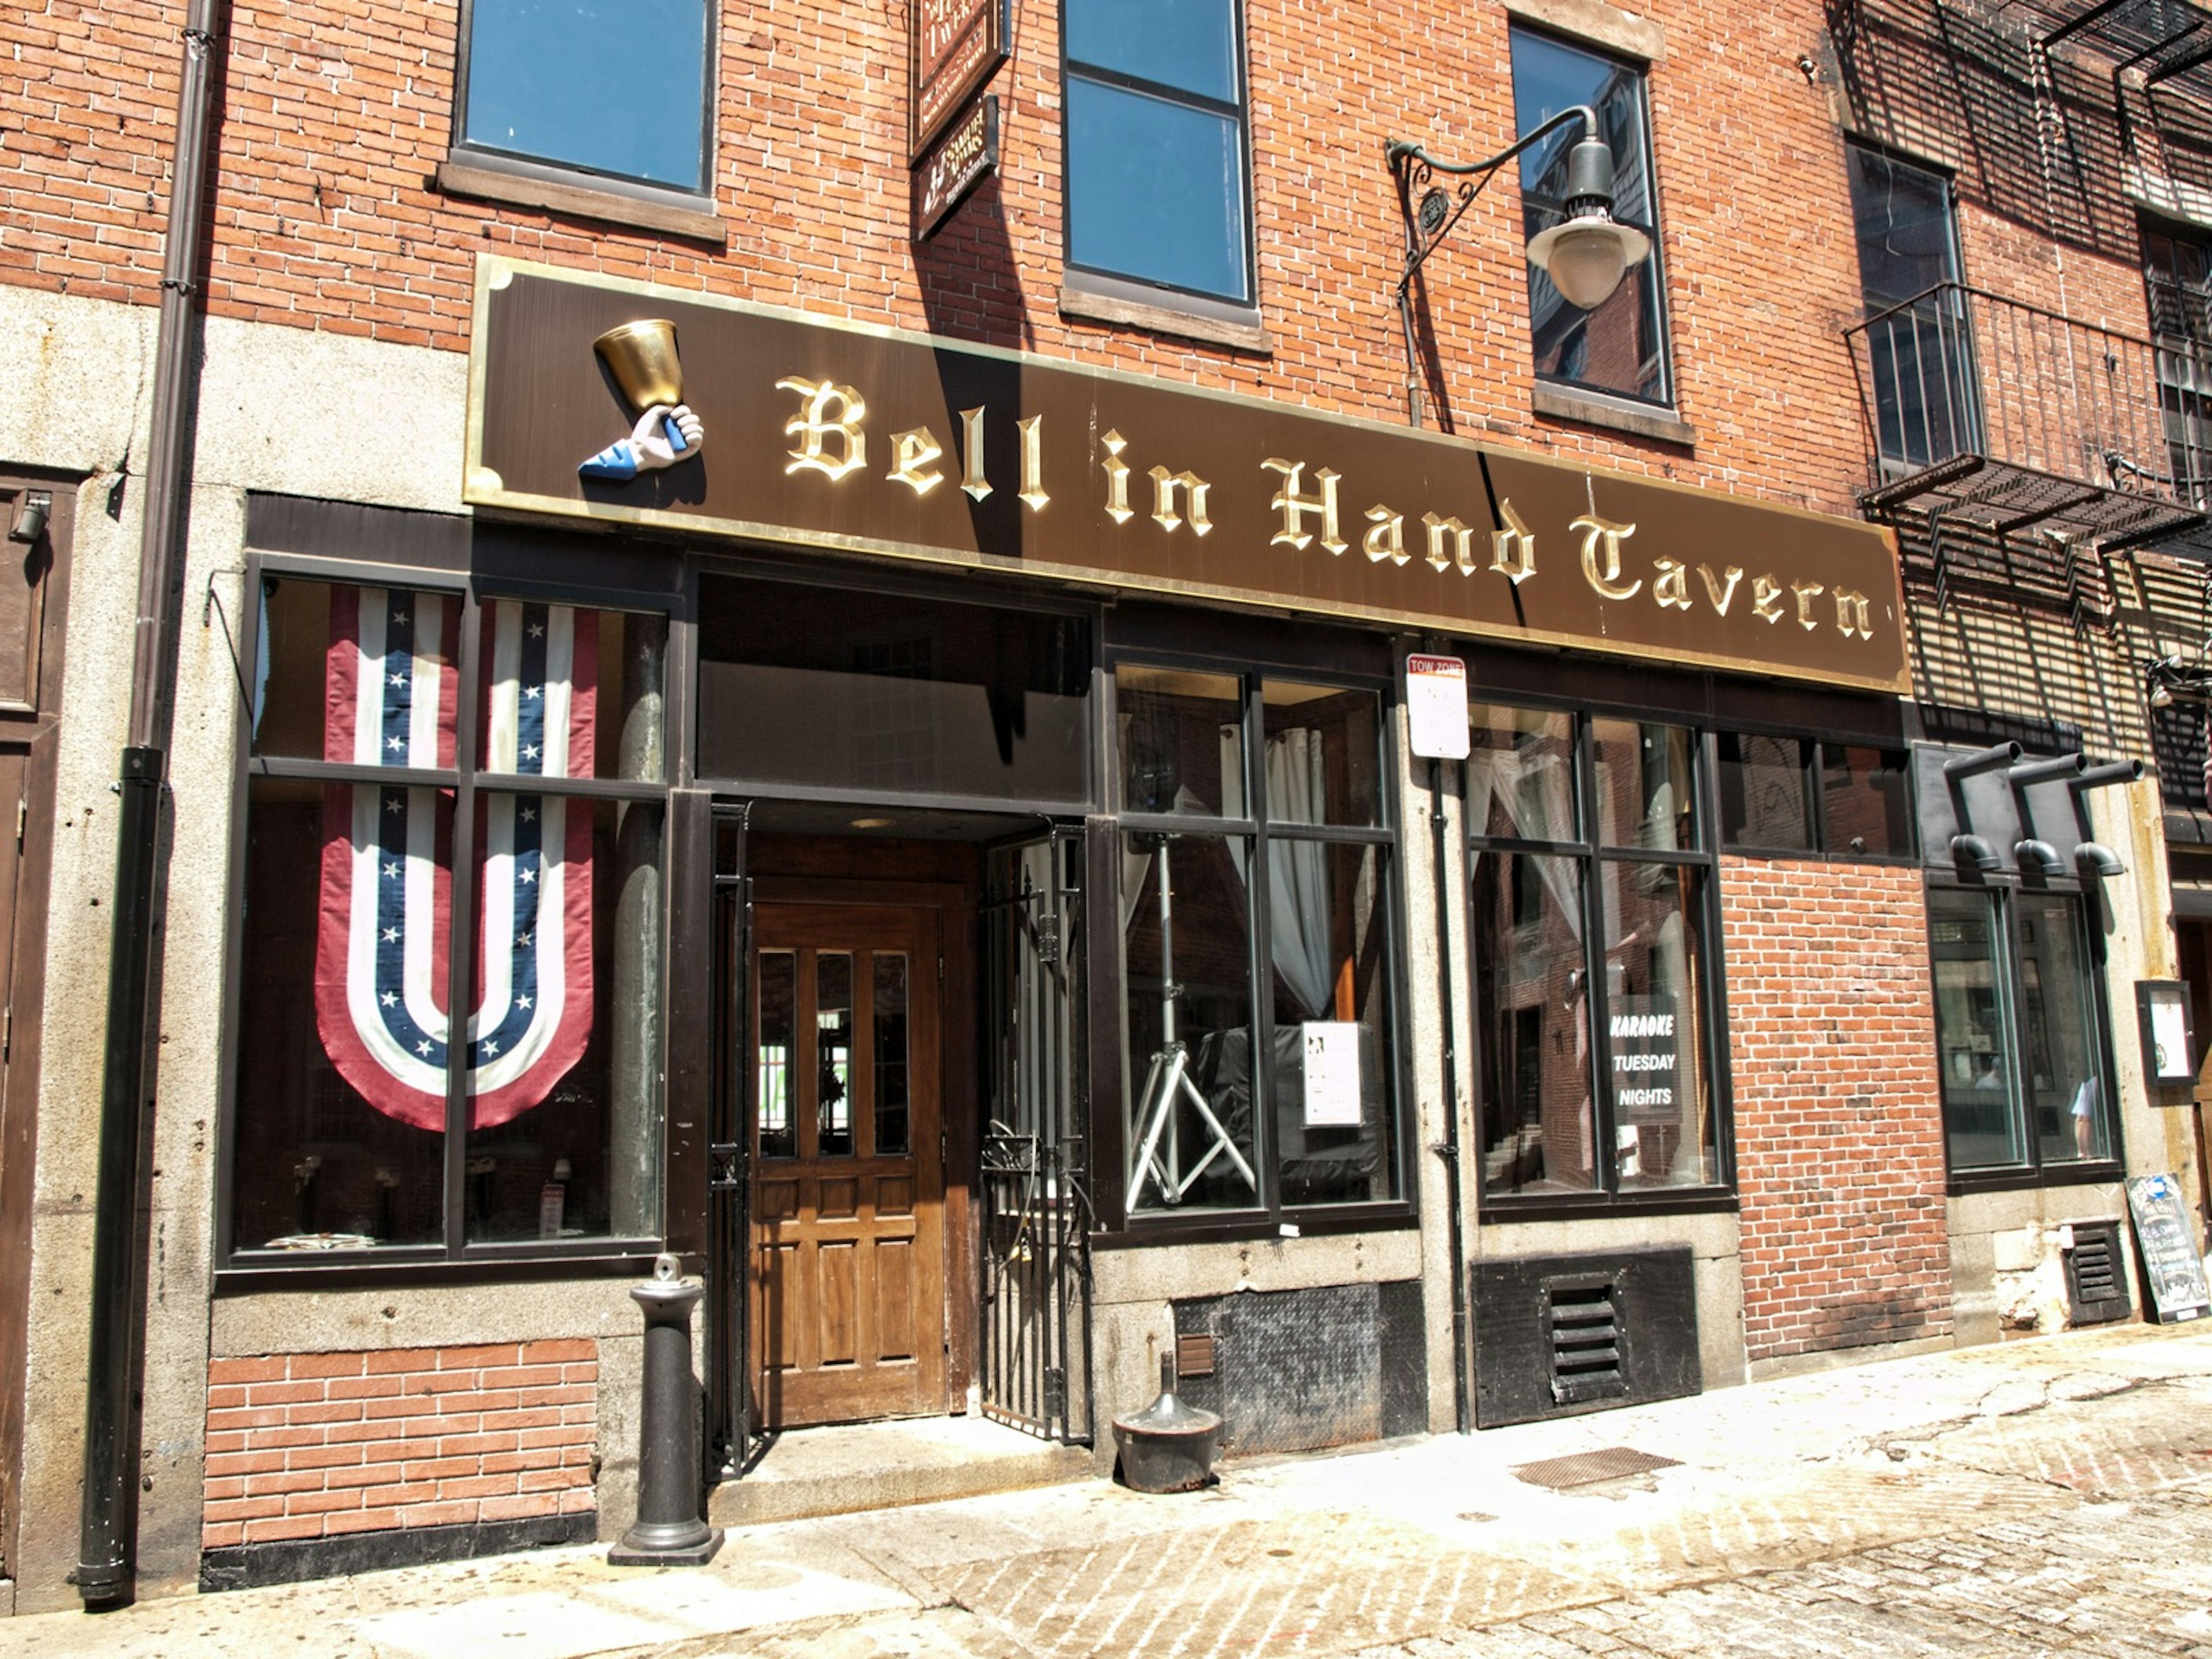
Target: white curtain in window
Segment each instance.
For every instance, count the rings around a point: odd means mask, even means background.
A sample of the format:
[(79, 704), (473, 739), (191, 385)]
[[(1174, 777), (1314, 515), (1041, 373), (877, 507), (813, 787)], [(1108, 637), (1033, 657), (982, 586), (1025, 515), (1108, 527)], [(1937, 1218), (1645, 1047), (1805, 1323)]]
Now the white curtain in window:
[[(1329, 927), (1327, 848), (1319, 842), (1277, 840), (1270, 845), (1269, 914), (1273, 965), (1297, 1007), (1309, 1018), (1320, 1018), (1329, 1006)], [(1311, 729), (1291, 729), (1267, 738), (1264, 751), (1265, 781), (1273, 817), (1307, 823), (1322, 821), (1325, 787), (1324, 734)], [(1247, 814), (1243, 777), (1237, 763), (1239, 749), (1237, 727), (1221, 727), (1224, 816), (1240, 817)], [(1234, 841), (1231, 850), (1240, 879), (1247, 879), (1245, 846)]]
[[(1514, 836), (1534, 840), (1562, 841), (1571, 838), (1571, 780), (1565, 757), (1557, 753), (1524, 753), (1509, 750), (1476, 750), (1468, 762), (1470, 822), (1480, 830), (1489, 823), (1492, 799), (1503, 808)], [(1582, 917), (1575, 878), (1576, 861), (1565, 857), (1536, 857), (1534, 864), (1561, 917), (1578, 943), (1582, 938)]]

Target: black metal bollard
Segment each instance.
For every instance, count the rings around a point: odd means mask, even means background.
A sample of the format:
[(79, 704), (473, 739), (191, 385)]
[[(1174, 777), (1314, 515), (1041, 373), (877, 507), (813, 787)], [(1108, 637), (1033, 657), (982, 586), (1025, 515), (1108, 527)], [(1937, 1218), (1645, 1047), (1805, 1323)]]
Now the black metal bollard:
[(675, 1258), (665, 1255), (655, 1261), (654, 1279), (631, 1290), (645, 1316), (636, 1522), (610, 1551), (608, 1561), (614, 1565), (703, 1565), (712, 1559), (724, 1540), (723, 1530), (708, 1527), (700, 1515), (701, 1463), (698, 1450), (698, 1401), (691, 1365), (690, 1319), (704, 1286), (680, 1282)]

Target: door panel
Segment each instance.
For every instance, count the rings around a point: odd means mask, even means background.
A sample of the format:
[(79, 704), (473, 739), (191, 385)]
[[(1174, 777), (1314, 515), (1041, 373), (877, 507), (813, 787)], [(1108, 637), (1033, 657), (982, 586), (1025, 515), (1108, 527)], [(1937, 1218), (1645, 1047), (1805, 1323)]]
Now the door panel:
[(936, 911), (901, 907), (760, 903), (755, 910), (753, 982), (757, 986), (752, 1309), (763, 1369), (756, 1378), (761, 1425), (769, 1429), (945, 1410), (945, 1294)]

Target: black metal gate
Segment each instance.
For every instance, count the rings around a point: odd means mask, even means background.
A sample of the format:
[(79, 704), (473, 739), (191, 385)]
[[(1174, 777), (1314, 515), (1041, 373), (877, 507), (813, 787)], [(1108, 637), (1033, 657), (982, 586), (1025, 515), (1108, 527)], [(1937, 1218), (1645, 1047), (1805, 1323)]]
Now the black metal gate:
[(707, 1347), (706, 1430), (702, 1446), (707, 1483), (738, 1477), (746, 1466), (751, 1447), (748, 1255), (752, 996), (750, 988), (751, 884), (744, 871), (748, 806), (716, 807), (714, 821), (715, 982), (714, 1064), (710, 1109), (706, 1319), (703, 1331)]
[(1087, 1050), (1084, 982), (1083, 836), (1078, 826), (1056, 826), (1046, 835), (990, 848), (981, 931), (987, 1121), (982, 1146), (982, 1406), (988, 1416), (1048, 1438), (1088, 1444), (1094, 1431), (1091, 1378)]

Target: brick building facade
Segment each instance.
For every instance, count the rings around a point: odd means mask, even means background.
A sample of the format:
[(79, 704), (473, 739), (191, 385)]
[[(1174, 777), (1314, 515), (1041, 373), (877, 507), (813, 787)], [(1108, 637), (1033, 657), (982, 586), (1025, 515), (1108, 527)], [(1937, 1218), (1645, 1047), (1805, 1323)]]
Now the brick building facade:
[[(52, 3), (25, 15), (0, 83), (0, 503), (24, 556), (0, 747), (21, 795), (0, 1133), (0, 1566), (16, 1607), (231, 1584), (620, 1532), (634, 1504), (640, 1340), (628, 1289), (664, 1250), (702, 1279), (707, 1480), (732, 1483), (759, 1431), (901, 1415), (977, 1414), (1097, 1449), (1174, 1353), (1245, 1451), (1450, 1431), (2063, 1323), (2070, 1227), (2124, 1217), (2124, 1176), (2172, 1171), (2202, 1224), (2203, 1136), (2194, 1089), (2146, 1077), (2134, 1019), (2137, 981), (2212, 982), (2212, 814), (2204, 810), (2194, 340), (2160, 296), (2203, 299), (2195, 69), (2150, 88), (2107, 72), (2149, 22), (2073, 0), (1977, 10), (1971, 71), (1911, 0), (1759, 8), (1534, 0), (1371, 15), (1298, 5), (662, 6), (613, 27), (592, 0), (522, 28), (514, 5), (198, 5), (187, 17)], [(925, 235), (912, 25), (985, 69), (995, 163)], [(1563, 179), (1584, 104), (1616, 167), (1612, 212), (1653, 246), (1592, 308), (1528, 261), (1528, 237), (1575, 210)], [(136, 908), (117, 750), (163, 780), (151, 911)], [(1408, 658), (1465, 662), (1466, 750), (1414, 728)], [(170, 244), (204, 66), (204, 232)], [(107, 1412), (92, 1330), (124, 1330), (143, 1411)], [(1463, 207), (1448, 169), (1563, 122)], [(2076, 757), (2149, 769), (2090, 790), (2005, 767)], [(101, 1157), (102, 1109), (145, 1136), (144, 1162)], [(2144, 663), (2172, 656), (2173, 708), (2153, 710)], [(143, 1043), (117, 1023), (132, 988), (155, 1000)]]

